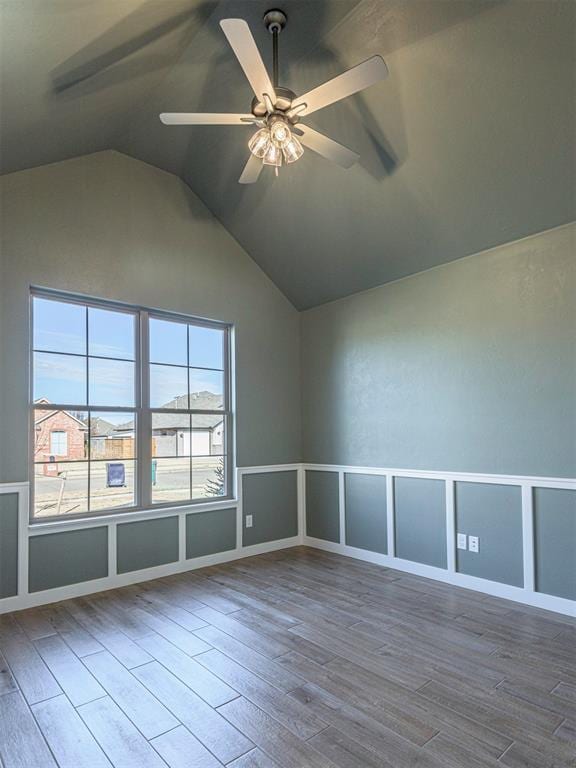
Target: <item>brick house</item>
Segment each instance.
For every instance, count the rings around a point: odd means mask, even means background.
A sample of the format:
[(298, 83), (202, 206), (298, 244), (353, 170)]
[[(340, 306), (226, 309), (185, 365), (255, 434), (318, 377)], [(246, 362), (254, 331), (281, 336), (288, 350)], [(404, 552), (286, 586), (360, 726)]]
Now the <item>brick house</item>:
[[(72, 413), (65, 411), (36, 411), (35, 426), (34, 462), (55, 462), (69, 460), (81, 460), (86, 458), (86, 444), (88, 427), (82, 420), (75, 417)], [(36, 402), (44, 404), (50, 402), (43, 399)]]

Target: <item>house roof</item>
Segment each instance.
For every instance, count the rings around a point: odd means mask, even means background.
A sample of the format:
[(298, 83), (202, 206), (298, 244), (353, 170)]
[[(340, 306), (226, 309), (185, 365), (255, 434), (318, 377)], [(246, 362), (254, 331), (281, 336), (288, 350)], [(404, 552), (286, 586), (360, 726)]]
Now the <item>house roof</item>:
[[(78, 418), (68, 411), (54, 410), (42, 410), (36, 412), (42, 415), (34, 419), (35, 426), (53, 417), (59, 413), (62, 413), (75, 422), (80, 425), (80, 429), (88, 430), (87, 424), (82, 420)], [(45, 405), (51, 403), (47, 398), (41, 398), (34, 400), (35, 404), (41, 404)]]
[(92, 414), (90, 423), (91, 429), (91, 433), (93, 437), (106, 437), (114, 434), (117, 428), (114, 424), (102, 418)]
[[(153, 429), (188, 429), (187, 414), (169, 412), (165, 413), (154, 413)], [(192, 393), (190, 399), (190, 408), (200, 410), (219, 410), (222, 396), (206, 391), (196, 393)], [(223, 420), (223, 414), (193, 414), (193, 429), (215, 429)], [(188, 408), (188, 395), (179, 395), (166, 403), (160, 408), (184, 410)], [(134, 422), (131, 420), (115, 427), (116, 431), (128, 431), (134, 429)]]

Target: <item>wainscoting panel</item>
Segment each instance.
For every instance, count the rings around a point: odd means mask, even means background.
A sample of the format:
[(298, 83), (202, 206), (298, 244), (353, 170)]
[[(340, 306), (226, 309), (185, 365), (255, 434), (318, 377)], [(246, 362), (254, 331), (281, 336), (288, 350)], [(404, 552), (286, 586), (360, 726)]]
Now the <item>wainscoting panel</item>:
[[(244, 546), (259, 544), (291, 537), (298, 535), (298, 472), (294, 470), (286, 472), (264, 473), (260, 474), (254, 473), (245, 476), (243, 480), (243, 514), (244, 518), (243, 541)], [(246, 527), (246, 517), (249, 513), (252, 517), (252, 528)]]
[(154, 567), (178, 561), (179, 553), (179, 516), (172, 516), (163, 518), (124, 523), (117, 525), (117, 573), (121, 574)]
[(446, 508), (445, 489), (443, 481), (421, 478), (394, 477), (396, 552), (397, 557), (441, 568), (447, 568), (446, 517)]
[(338, 473), (330, 471), (306, 471), (306, 531), (308, 536), (319, 539), (334, 542), (340, 542), (340, 523), (339, 478)]
[[(0, 485), (0, 614), (101, 591), (215, 564), (298, 545), (301, 541), (303, 471), (299, 463), (238, 468), (236, 474), (237, 499), (209, 501), (198, 505), (113, 514), (89, 518), (29, 523), (29, 491), (27, 482)], [(252, 509), (258, 523), (255, 534), (263, 543), (242, 543), (244, 518)], [(280, 493), (279, 504), (288, 519), (280, 521), (273, 497), (253, 494), (259, 483)], [(279, 480), (267, 483), (269, 473)], [(250, 490), (244, 495), (243, 488), (245, 481)]]
[(462, 573), (519, 587), (524, 587), (522, 516), (522, 505), (521, 490), (520, 486), (456, 482), (455, 487), (456, 532), (479, 537), (479, 553), (457, 549), (457, 570)]
[(384, 476), (346, 473), (344, 477), (345, 509), (345, 543), (350, 546), (384, 554), (388, 553), (387, 540), (386, 479)]
[[(376, 564), (571, 616), (576, 615), (576, 479), (497, 475), (304, 463), (301, 513), (304, 544)], [(459, 552), (456, 547), (456, 532), (479, 536), (480, 553)], [(362, 523), (353, 528), (362, 515), (368, 515), (372, 541), (387, 539), (387, 553), (377, 551)], [(378, 485), (369, 489), (364, 476), (371, 476)], [(382, 512), (380, 523), (368, 508)], [(346, 536), (338, 537), (338, 520)]]
[(536, 558), (536, 588), (541, 592), (576, 601), (576, 490), (562, 489), (534, 488), (534, 538)]
[(37, 592), (103, 578), (108, 575), (108, 534), (106, 526), (81, 529), (31, 537), (29, 543), (29, 592)]
[(18, 493), (6, 493), (0, 495), (0, 599), (17, 595), (18, 589)]
[(190, 559), (233, 550), (236, 548), (236, 508), (227, 508), (216, 510), (190, 514), (186, 515), (186, 559)]

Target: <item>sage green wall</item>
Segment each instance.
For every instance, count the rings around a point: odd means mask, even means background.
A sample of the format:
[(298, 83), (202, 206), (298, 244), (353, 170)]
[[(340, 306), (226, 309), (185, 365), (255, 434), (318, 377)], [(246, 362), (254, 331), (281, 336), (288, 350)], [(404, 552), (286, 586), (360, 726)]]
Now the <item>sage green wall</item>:
[[(243, 476), (243, 545), (247, 546), (292, 537), (298, 534), (297, 471), (280, 471), (278, 472), (248, 474)], [(247, 528), (245, 524), (247, 515), (252, 515), (253, 527)]]
[(520, 587), (524, 586), (521, 490), (519, 486), (456, 482), (455, 489), (456, 532), (479, 537), (479, 552), (475, 553), (468, 550), (456, 550), (457, 571), (465, 574), (500, 582)]
[(0, 411), (0, 435), (11, 434), (11, 440), (0, 440), (0, 482), (27, 480), (28, 472), (27, 408), (28, 404), (28, 292), (31, 284), (230, 322), (234, 324), (236, 343), (237, 459), (240, 466), (299, 461), (300, 453), (299, 318), (295, 309), (184, 183), (172, 175), (115, 152), (103, 152), (4, 176), (0, 179), (2, 271), (0, 275), (0, 325), (2, 329)]
[(9, 494), (0, 494), (0, 599), (16, 595), (18, 590), (18, 494)]
[(303, 460), (315, 463), (563, 477), (576, 476), (576, 357), (575, 224), (470, 257), (302, 313), (303, 433)]
[(339, 514), (339, 478), (337, 472), (323, 471), (313, 471), (305, 472), (306, 524), (306, 535), (311, 537), (334, 542), (340, 542)]
[(576, 491), (560, 489), (551, 489), (535, 488), (534, 493), (534, 532), (536, 563), (536, 583), (538, 591), (576, 601)]
[(108, 532), (105, 526), (57, 533), (33, 536), (29, 541), (29, 591), (34, 592), (102, 578), (108, 576)]
[(400, 558), (442, 568), (447, 568), (445, 484), (439, 480), (402, 477), (395, 477), (394, 482), (395, 536), (396, 556)]
[(186, 516), (186, 559), (232, 550), (236, 547), (236, 508), (227, 508), (200, 513), (193, 513)]
[(386, 494), (386, 476), (346, 473), (344, 479), (345, 501), (345, 543), (350, 546), (384, 554), (387, 554), (387, 517)]
[(117, 573), (125, 573), (166, 564), (178, 561), (179, 549), (178, 516), (170, 516), (161, 518), (122, 523), (117, 526)]

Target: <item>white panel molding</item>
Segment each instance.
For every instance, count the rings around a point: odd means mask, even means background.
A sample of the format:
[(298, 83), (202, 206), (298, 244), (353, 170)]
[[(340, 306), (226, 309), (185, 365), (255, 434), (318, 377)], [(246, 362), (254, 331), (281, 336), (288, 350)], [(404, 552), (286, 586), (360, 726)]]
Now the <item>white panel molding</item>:
[(576, 490), (576, 478), (556, 478), (533, 476), (523, 476), (457, 472), (434, 470), (414, 470), (408, 469), (327, 464), (305, 463), (301, 466), (306, 470), (328, 471), (363, 474), (390, 475), (394, 477), (410, 477), (428, 479), (451, 480), (463, 482), (484, 483), (502, 485), (521, 485), (525, 484), (531, 487), (546, 488), (556, 488)]
[(387, 531), (387, 547), (389, 556), (394, 557), (396, 548), (395, 519), (395, 501), (393, 475), (388, 474), (386, 477), (386, 489)]
[[(533, 488), (555, 488), (576, 490), (576, 479), (430, 471), (339, 465), (304, 463), (302, 467), (304, 476), (303, 493), (305, 497), (305, 476), (307, 471), (330, 471), (338, 474), (340, 490), (346, 474), (372, 474), (386, 477), (388, 555), (384, 555), (349, 546), (345, 542), (345, 535), (342, 531), (342, 518), (345, 514), (345, 498), (339, 493), (340, 544), (310, 537), (304, 533), (302, 540), (304, 545), (335, 553), (458, 586), (516, 602), (576, 617), (576, 602), (536, 591), (533, 519)], [(501, 485), (515, 485), (521, 488), (524, 587), (516, 587), (460, 573), (456, 569), (456, 531), (455, 482), (483, 483)], [(395, 516), (394, 477), (406, 477), (439, 480), (445, 482), (447, 569), (439, 568), (402, 559), (395, 556)], [(305, 532), (305, 517), (302, 525)]]
[(448, 572), (452, 573), (456, 572), (456, 529), (455, 506), (455, 485), (454, 480), (450, 479), (445, 481), (446, 524), (447, 544), (447, 568)]
[[(295, 546), (304, 545), (331, 552), (524, 604), (576, 617), (576, 601), (536, 592), (535, 580), (533, 513), (533, 488), (556, 488), (576, 490), (576, 479), (413, 470), (326, 464), (292, 463), (237, 468), (236, 480), (237, 498), (186, 507), (161, 508), (134, 513), (119, 513), (92, 518), (30, 524), (29, 519), (29, 487), (27, 482), (0, 485), (0, 494), (18, 493), (19, 524), (18, 535), (18, 595), (0, 600), (0, 614), (75, 597)], [(456, 482), (486, 483), (501, 485), (518, 485), (521, 489), (524, 568), (524, 588), (519, 588), (463, 574), (456, 572), (454, 495)], [(444, 569), (405, 560), (395, 556), (395, 516), (394, 477), (408, 477), (443, 480), (446, 485), (446, 519), (448, 567)], [(109, 572), (106, 578), (33, 593), (28, 593), (29, 539), (34, 536), (85, 528), (108, 527), (108, 556)], [(297, 471), (298, 535), (290, 538), (246, 547), (242, 545), (243, 536), (242, 479), (245, 474)], [(388, 554), (384, 555), (345, 545), (345, 474), (373, 474), (386, 476), (386, 491)], [(124, 574), (117, 574), (117, 551), (116, 530), (119, 523), (176, 515), (179, 519), (179, 557), (178, 562)], [(306, 536), (306, 471), (333, 471), (338, 474), (340, 543), (334, 543)], [(236, 548), (227, 552), (186, 560), (186, 515), (225, 508), (236, 508)]]
[(523, 563), (524, 589), (529, 592), (534, 592), (536, 588), (535, 573), (534, 521), (533, 506), (533, 486), (525, 484), (521, 485), (522, 503), (522, 525), (523, 547)]
[[(303, 471), (300, 464), (293, 464), (269, 465), (237, 468), (236, 473), (237, 498), (179, 507), (160, 508), (131, 513), (117, 513), (80, 519), (31, 523), (29, 519), (29, 482), (0, 484), (0, 494), (18, 494), (18, 513), (19, 517), (18, 538), (18, 595), (0, 600), (0, 614), (94, 593), (174, 574), (300, 545), (303, 537), (301, 501), (302, 497)], [(107, 527), (108, 573), (107, 577), (32, 593), (28, 589), (29, 559), (29, 541), (32, 537), (96, 527)], [(298, 533), (294, 537), (243, 547), (242, 477), (246, 474), (261, 474), (281, 471), (296, 471), (298, 487)], [(167, 516), (178, 516), (178, 560), (172, 563), (122, 574), (117, 572), (117, 526), (122, 523), (153, 519), (160, 519)], [(186, 560), (186, 516), (202, 512), (236, 508), (236, 545), (234, 549), (211, 555)]]
[(444, 569), (352, 547), (309, 537), (304, 537), (304, 545), (404, 572), (509, 600), (526, 605), (556, 612), (576, 618), (576, 605), (574, 601), (537, 592), (530, 592), (525, 589), (458, 573), (452, 573)]

